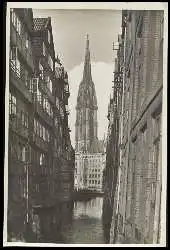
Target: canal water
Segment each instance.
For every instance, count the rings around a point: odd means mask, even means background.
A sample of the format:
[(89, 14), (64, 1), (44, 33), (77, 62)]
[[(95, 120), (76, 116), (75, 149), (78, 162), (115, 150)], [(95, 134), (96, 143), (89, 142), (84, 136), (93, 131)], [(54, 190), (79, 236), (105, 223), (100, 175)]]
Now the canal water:
[(104, 244), (103, 228), (102, 223), (102, 212), (103, 198), (101, 197), (97, 197), (87, 201), (78, 201), (74, 202), (74, 206), (73, 211), (71, 223), (64, 226), (62, 230), (62, 242), (60, 243), (73, 244)]

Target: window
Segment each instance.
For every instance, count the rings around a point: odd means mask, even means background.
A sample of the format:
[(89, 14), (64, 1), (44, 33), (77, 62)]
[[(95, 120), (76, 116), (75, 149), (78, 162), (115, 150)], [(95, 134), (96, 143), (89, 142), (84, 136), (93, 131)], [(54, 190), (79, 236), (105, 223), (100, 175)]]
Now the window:
[(19, 19), (18, 18), (17, 16), (17, 28), (16, 28), (19, 35), (21, 34), (21, 23)]
[(63, 119), (64, 117), (64, 113), (62, 107), (60, 107), (60, 114)]
[(37, 133), (37, 122), (35, 118), (34, 121), (34, 133)]
[(44, 42), (43, 43), (43, 56), (46, 56), (46, 48)]
[(48, 143), (50, 139), (49, 132), (50, 131), (46, 130), (46, 140)]
[(50, 31), (48, 29), (48, 42), (50, 45)]
[(59, 110), (60, 105), (59, 104), (59, 100), (57, 96), (56, 99), (56, 106)]
[(53, 110), (50, 104), (50, 116), (53, 117)]
[(38, 121), (36, 123), (36, 131), (38, 136), (40, 136), (40, 125)]
[(41, 152), (39, 162), (40, 166), (44, 165), (43, 164), (44, 153), (43, 155)]
[(50, 92), (52, 92), (52, 83), (51, 78), (47, 84), (48, 89), (49, 87)]
[(43, 128), (41, 124), (40, 125), (40, 136), (42, 139), (43, 135)]
[(46, 98), (44, 96), (43, 101), (43, 109), (46, 110)]
[(50, 55), (48, 55), (48, 63), (51, 69), (52, 71), (53, 69), (53, 61)]
[(40, 77), (42, 79), (44, 79), (44, 71), (43, 67), (39, 61), (39, 65)]
[(55, 118), (55, 127), (58, 127), (58, 118)]
[(10, 60), (12, 60), (16, 61), (17, 57), (17, 47), (11, 47), (10, 50)]
[(45, 142), (46, 138), (46, 134), (45, 136), (46, 132), (45, 134), (46, 130), (45, 132), (45, 127), (43, 127), (43, 139)]
[(12, 115), (16, 115), (17, 108), (16, 107), (16, 97), (10, 93), (9, 100), (9, 114)]
[(50, 114), (50, 104), (48, 100), (46, 100), (46, 110), (48, 114), (49, 116)]
[(26, 34), (26, 48), (29, 49), (30, 47), (30, 40), (28, 34)]
[(25, 68), (25, 84), (29, 91), (30, 89), (31, 91), (31, 78), (27, 70)]
[(39, 89), (38, 87), (37, 89), (37, 100), (41, 105), (42, 103), (42, 94), (40, 90)]
[(24, 145), (21, 151), (21, 157), (22, 161), (24, 161), (25, 163), (26, 159), (26, 149)]

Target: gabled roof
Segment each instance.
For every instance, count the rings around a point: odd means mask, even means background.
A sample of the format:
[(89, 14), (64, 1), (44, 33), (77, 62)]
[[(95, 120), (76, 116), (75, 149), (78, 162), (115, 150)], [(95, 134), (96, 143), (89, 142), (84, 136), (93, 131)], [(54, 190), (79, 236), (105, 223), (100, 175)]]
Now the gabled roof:
[(45, 29), (49, 20), (49, 18), (34, 18), (33, 21), (34, 27), (34, 31), (39, 31)]

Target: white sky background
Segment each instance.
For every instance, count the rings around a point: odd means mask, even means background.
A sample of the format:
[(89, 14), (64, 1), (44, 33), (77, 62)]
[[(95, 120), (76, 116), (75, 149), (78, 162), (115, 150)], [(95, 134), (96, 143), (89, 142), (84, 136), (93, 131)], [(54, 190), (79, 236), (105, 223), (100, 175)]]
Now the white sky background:
[(121, 31), (121, 11), (105, 10), (55, 10), (57, 9), (49, 10), (41, 9), (37, 10), (33, 9), (33, 13), (34, 17), (51, 17), (54, 46), (56, 55), (58, 54), (65, 68), (68, 72), (70, 91), (69, 106), (70, 110), (69, 123), (71, 131), (71, 136), (72, 144), (74, 147), (75, 135), (75, 125), (76, 113), (75, 109), (79, 85), (82, 79), (83, 71), (83, 66), (85, 54), (86, 34), (89, 34), (92, 69), (92, 77), (95, 85), (98, 105), (98, 136), (101, 140), (107, 132), (107, 124), (108, 126), (107, 115), (109, 98), (111, 91), (113, 77), (115, 53), (112, 49), (112, 44), (117, 41), (118, 35)]

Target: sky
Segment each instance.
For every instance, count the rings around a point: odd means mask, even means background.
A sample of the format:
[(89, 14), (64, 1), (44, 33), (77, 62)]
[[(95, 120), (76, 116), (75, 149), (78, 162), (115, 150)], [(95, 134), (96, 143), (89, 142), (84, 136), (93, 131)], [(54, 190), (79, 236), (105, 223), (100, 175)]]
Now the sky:
[(89, 35), (92, 71), (92, 77), (95, 85), (98, 105), (98, 138), (101, 139), (107, 134), (107, 128), (108, 124), (107, 115), (110, 93), (111, 94), (114, 66), (114, 59), (117, 53), (112, 50), (113, 46), (113, 42), (117, 42), (118, 36), (121, 32), (121, 11), (115, 10), (61, 10), (55, 9), (51, 10), (39, 9), (33, 9), (33, 17), (51, 17), (54, 46), (56, 55), (58, 55), (68, 73), (69, 84), (70, 88), (69, 109), (70, 109), (69, 124), (71, 131), (71, 139), (73, 147), (75, 146), (75, 125), (76, 113), (75, 109), (79, 85), (82, 79), (83, 73), (83, 68), (85, 53), (86, 37), (87, 33)]

